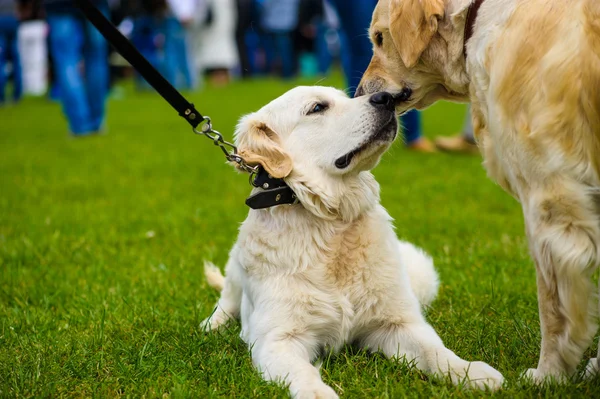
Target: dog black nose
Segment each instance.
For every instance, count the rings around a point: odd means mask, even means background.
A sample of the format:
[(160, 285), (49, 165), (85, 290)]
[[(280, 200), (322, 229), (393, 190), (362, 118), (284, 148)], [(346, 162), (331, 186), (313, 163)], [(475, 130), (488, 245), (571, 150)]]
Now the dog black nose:
[(390, 93), (386, 92), (379, 92), (374, 94), (369, 98), (369, 102), (374, 106), (378, 108), (384, 108), (391, 111), (395, 110), (394, 98)]

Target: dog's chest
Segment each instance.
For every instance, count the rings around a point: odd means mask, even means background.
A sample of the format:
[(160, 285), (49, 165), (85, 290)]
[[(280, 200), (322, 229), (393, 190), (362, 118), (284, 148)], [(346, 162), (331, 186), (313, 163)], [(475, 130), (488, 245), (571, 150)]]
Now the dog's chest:
[(396, 242), (386, 211), (373, 211), (350, 223), (310, 224), (304, 219), (283, 230), (269, 225), (254, 225), (251, 234), (242, 234), (240, 242), (242, 264), (246, 274), (252, 282), (260, 282), (262, 289), (252, 291), (258, 297), (277, 292), (275, 301), (284, 304), (299, 314), (297, 319), (309, 324), (320, 341), (333, 348), (337, 347), (350, 340), (356, 328), (369, 318), (376, 316), (374, 310), (390, 293), (381, 289), (381, 280), (388, 272), (391, 255), (389, 242)]
[(390, 253), (389, 241), (391, 237), (395, 241), (395, 236), (386, 222), (372, 216), (359, 219), (337, 236), (332, 247), (333, 251), (329, 254), (325, 269), (326, 279), (331, 282), (335, 290), (352, 309), (352, 318), (357, 322), (365, 316), (369, 317), (375, 304), (381, 300), (381, 277), (387, 275), (390, 268), (389, 259), (393, 258)]

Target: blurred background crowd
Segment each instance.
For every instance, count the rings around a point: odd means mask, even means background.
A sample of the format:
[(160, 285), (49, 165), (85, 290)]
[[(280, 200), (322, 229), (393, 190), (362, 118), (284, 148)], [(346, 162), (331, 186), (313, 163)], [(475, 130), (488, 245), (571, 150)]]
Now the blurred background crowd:
[[(348, 93), (352, 95), (371, 57), (372, 50), (367, 31), (376, 0), (91, 0), (175, 87), (186, 90), (200, 90), (207, 80), (215, 86), (224, 86), (236, 79), (250, 79), (257, 76), (274, 75), (284, 79), (326, 76), (335, 64), (341, 68), (347, 80)], [(0, 104), (17, 103), (23, 94), (38, 96), (48, 95), (51, 99), (61, 102), (72, 135), (79, 136), (101, 133), (104, 129), (106, 99), (115, 81), (132, 75), (138, 90), (151, 89), (106, 42), (90, 23), (85, 21), (73, 0), (0, 0)], [(470, 124), (466, 123), (462, 133), (452, 137), (440, 137), (433, 143), (422, 136), (421, 115), (415, 110), (402, 116), (406, 146), (417, 151), (433, 152), (437, 149), (449, 151), (476, 152)]]

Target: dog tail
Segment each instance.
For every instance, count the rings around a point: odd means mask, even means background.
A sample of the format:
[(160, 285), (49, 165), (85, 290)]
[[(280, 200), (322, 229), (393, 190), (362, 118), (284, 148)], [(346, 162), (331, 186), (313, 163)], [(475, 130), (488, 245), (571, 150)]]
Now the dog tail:
[(211, 262), (205, 260), (204, 265), (204, 273), (208, 284), (213, 288), (221, 292), (223, 289), (225, 281), (225, 278), (218, 267)]
[(434, 266), (433, 261), (430, 256), (421, 249), (416, 247), (412, 244), (407, 242), (399, 241), (398, 243), (400, 251), (401, 262), (406, 266), (412, 289), (422, 306), (429, 306), (437, 296), (439, 285), (439, 278)]

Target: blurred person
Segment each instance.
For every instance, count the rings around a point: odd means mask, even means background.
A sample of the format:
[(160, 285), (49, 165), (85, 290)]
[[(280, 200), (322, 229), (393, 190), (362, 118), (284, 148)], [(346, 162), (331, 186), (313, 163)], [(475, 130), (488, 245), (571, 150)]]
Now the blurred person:
[[(368, 35), (368, 30), (377, 0), (330, 0), (332, 5), (336, 8), (348, 45), (344, 51), (350, 51), (350, 60), (344, 71), (349, 87), (353, 92), (357, 88), (362, 75), (368, 66), (372, 56), (372, 47)], [(436, 148), (428, 139), (422, 136), (422, 124), (420, 111), (412, 110), (402, 115), (401, 119), (405, 143), (407, 148), (422, 152), (435, 152)]]
[(259, 0), (261, 8), (261, 26), (265, 33), (268, 62), (272, 68), (275, 59), (279, 59), (281, 66), (281, 77), (285, 79), (290, 79), (296, 74), (296, 60), (294, 52), (293, 34), (298, 25), (299, 0)]
[(237, 20), (235, 0), (198, 0), (197, 19), (203, 22), (196, 25), (194, 36), (195, 65), (201, 75), (206, 75), (211, 82), (219, 87), (225, 85), (230, 81), (231, 71), (238, 66), (238, 52), (235, 37)]
[[(131, 41), (136, 48), (156, 69), (161, 70), (161, 66), (159, 49), (162, 45), (163, 40), (158, 28), (159, 23), (157, 22), (165, 12), (167, 6), (165, 0), (141, 0), (132, 11), (133, 17), (133, 27), (131, 33)], [(152, 88), (150, 86), (136, 70), (135, 75), (136, 88), (139, 90)]]
[[(76, 137), (99, 133), (103, 130), (105, 117), (105, 105), (109, 84), (108, 45), (103, 37), (90, 22), (86, 21), (72, 0), (45, 0), (44, 4), (49, 30), (50, 49), (54, 66), (54, 72), (64, 113), (67, 117), (71, 134)], [(106, 16), (110, 12), (107, 0), (91, 0)]]
[(296, 54), (298, 54), (298, 65), (301, 76), (308, 77), (312, 77), (317, 75), (319, 71), (316, 50), (319, 30), (319, 26), (322, 22), (324, 12), (323, 7), (323, 0), (300, 0), (298, 12), (298, 25), (296, 30), (295, 43)]
[(335, 9), (331, 4), (329, 0), (323, 0), (323, 15), (317, 26), (316, 50), (318, 62), (318, 67), (320, 75), (327, 75), (331, 66), (334, 57), (338, 57), (343, 70), (349, 70), (349, 51), (341, 51), (342, 48), (346, 49), (348, 45), (345, 35), (340, 30), (340, 22), (339, 17)]
[(475, 154), (479, 152), (474, 136), (471, 114), (469, 105), (468, 111), (466, 115), (462, 131), (460, 134), (454, 136), (444, 137), (438, 137), (433, 141), (438, 149), (447, 152), (462, 153)]
[(253, 18), (254, 0), (236, 0), (237, 14), (237, 18), (236, 33), (235, 33), (241, 77), (246, 78), (250, 77), (252, 72), (251, 59), (250, 61), (251, 56), (247, 40), (247, 33), (252, 27)]
[(12, 90), (12, 99), (16, 102), (22, 97), (22, 87), (21, 64), (19, 53), (17, 35), (19, 25), (19, 21), (17, 11), (17, 4), (15, 0), (0, 0), (0, 105), (4, 104), (6, 100), (5, 93), (7, 79), (6, 68), (8, 61), (10, 61), (11, 67), (11, 73), (13, 85)]
[(18, 33), (18, 46), (19, 56), (21, 63), (21, 72), (23, 93), (36, 96), (42, 96), (46, 94), (48, 87), (48, 63), (47, 26), (43, 16), (42, 0), (18, 0), (19, 5), (18, 10), (20, 22)]
[[(176, 85), (179, 58), (177, 52), (180, 46), (179, 40), (183, 40), (182, 27), (172, 14), (167, 0), (141, 0), (133, 10), (133, 28), (131, 34), (131, 41), (140, 52), (172, 85)], [(150, 89), (150, 85), (136, 71), (136, 88), (141, 89)]]
[(187, 89), (193, 89), (196, 85), (196, 75), (193, 68), (191, 55), (192, 51), (191, 46), (192, 32), (197, 5), (197, 0), (167, 0), (169, 11), (164, 22), (165, 41), (164, 60), (166, 73), (166, 77), (174, 86)]

